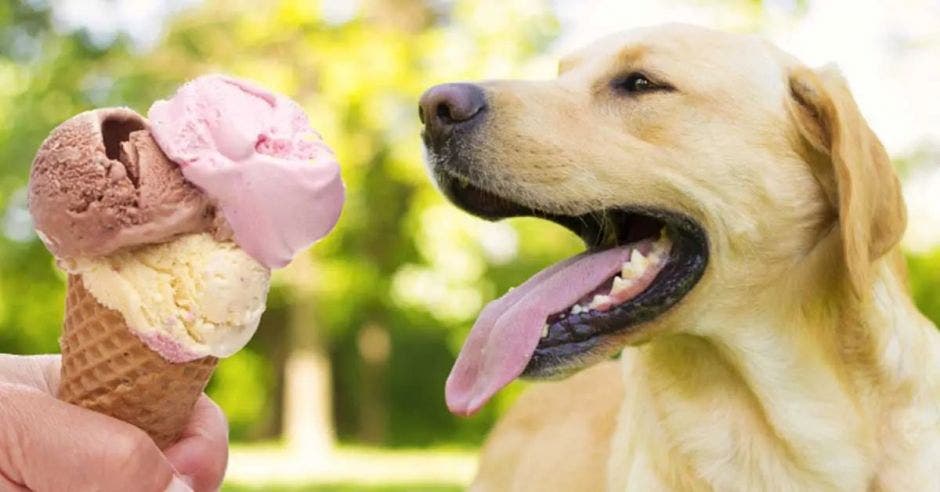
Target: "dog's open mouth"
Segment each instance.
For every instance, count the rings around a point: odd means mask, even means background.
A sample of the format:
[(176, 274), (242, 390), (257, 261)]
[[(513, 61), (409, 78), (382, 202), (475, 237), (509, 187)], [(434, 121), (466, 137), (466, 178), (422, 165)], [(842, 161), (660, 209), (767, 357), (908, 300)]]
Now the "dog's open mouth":
[(446, 396), (449, 409), (454, 413), (465, 415), (473, 414), (500, 389), (518, 376), (547, 377), (562, 374), (615, 354), (620, 348), (613, 337), (636, 331), (677, 303), (700, 279), (706, 266), (708, 254), (707, 239), (702, 228), (686, 216), (666, 211), (637, 208), (608, 209), (577, 216), (556, 215), (526, 207), (448, 175), (437, 175), (438, 180), (445, 194), (460, 207), (476, 215), (493, 220), (517, 216), (534, 216), (555, 222), (577, 233), (586, 243), (588, 251), (547, 268), (485, 307), (473, 327), (447, 381)]

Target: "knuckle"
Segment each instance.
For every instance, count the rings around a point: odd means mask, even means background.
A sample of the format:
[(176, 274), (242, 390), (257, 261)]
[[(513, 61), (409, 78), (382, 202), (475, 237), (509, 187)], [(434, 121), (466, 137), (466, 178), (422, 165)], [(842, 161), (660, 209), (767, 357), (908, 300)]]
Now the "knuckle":
[(227, 442), (228, 440), (229, 424), (228, 419), (221, 407), (213, 401), (209, 400), (214, 417), (218, 423), (218, 432), (222, 435), (220, 437), (222, 441)]
[(110, 436), (108, 446), (102, 448), (106, 461), (114, 467), (116, 472), (131, 474), (137, 473), (151, 461), (154, 450), (154, 445), (147, 434), (137, 428), (128, 426), (126, 431)]
[(168, 466), (164, 466), (162, 455), (150, 437), (143, 431), (135, 427), (128, 425), (126, 429), (109, 437), (108, 445), (103, 447), (107, 455), (101, 458), (106, 465), (100, 468), (102, 472), (109, 474), (108, 480), (116, 484), (121, 484), (117, 490), (132, 486), (136, 490), (148, 491), (153, 490), (158, 491), (172, 477)]

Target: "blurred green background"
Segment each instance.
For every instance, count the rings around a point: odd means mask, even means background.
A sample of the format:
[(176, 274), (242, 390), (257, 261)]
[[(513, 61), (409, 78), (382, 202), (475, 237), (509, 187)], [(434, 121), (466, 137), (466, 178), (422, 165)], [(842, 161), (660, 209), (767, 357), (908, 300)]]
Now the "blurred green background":
[[(278, 483), (286, 490), (452, 490), (460, 487), (473, 472), (473, 450), (520, 389), (517, 383), (471, 420), (452, 417), (443, 404), (443, 381), (480, 306), (540, 268), (580, 249), (577, 239), (558, 227), (526, 219), (491, 224), (469, 217), (446, 204), (426, 179), (421, 152), (416, 102), (422, 91), (435, 83), (488, 77), (551, 76), (555, 48), (574, 7), (534, 0), (442, 1), (437, 0), (144, 2), (4, 0), (0, 5), (0, 352), (23, 353), (55, 352), (63, 311), (64, 277), (32, 231), (25, 208), (25, 189), (31, 157), (52, 128), (74, 114), (94, 107), (127, 105), (144, 114), (154, 100), (170, 95), (181, 82), (207, 72), (226, 72), (257, 81), (297, 99), (340, 158), (349, 198), (336, 231), (288, 268), (277, 272), (261, 328), (247, 348), (221, 364), (208, 391), (228, 412), (234, 446), (228, 486), (235, 490), (269, 490)], [(916, 301), (935, 321), (940, 319), (940, 249), (922, 247), (908, 256)], [(773, 7), (759, 1), (693, 2), (734, 16), (734, 29), (760, 31)], [(905, 175), (921, 175), (936, 164), (936, 153), (928, 150), (894, 156)], [(807, 2), (789, 2), (786, 15), (795, 20), (808, 14)]]

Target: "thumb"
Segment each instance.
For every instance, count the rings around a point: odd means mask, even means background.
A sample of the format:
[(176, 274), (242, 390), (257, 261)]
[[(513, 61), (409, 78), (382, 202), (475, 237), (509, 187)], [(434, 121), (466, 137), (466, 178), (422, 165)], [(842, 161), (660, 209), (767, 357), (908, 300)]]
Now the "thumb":
[(228, 457), (228, 428), (225, 416), (217, 404), (203, 394), (197, 402), (191, 419), (177, 443), (164, 450), (165, 455), (180, 475), (191, 478), (193, 488), (198, 491), (218, 491), (224, 478)]
[(174, 469), (146, 433), (131, 425), (101, 414), (60, 401), (39, 390), (20, 384), (0, 383), (0, 486), (5, 481), (10, 485), (37, 491), (72, 490), (114, 491), (135, 490), (160, 492), (165, 490), (184, 491), (189, 489), (175, 477)]

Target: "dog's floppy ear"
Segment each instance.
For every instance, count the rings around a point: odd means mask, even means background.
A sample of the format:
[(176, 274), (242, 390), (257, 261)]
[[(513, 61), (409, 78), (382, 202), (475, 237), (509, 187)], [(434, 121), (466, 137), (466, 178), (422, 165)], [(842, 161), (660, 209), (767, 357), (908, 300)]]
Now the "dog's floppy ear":
[(849, 280), (856, 295), (862, 297), (869, 291), (872, 262), (886, 253), (900, 240), (906, 225), (906, 211), (899, 182), (884, 147), (863, 118), (843, 78), (836, 68), (829, 66), (817, 72), (806, 68), (796, 68), (790, 72), (788, 109), (804, 139), (828, 161), (823, 165), (824, 169), (814, 169), (820, 182), (837, 210), (844, 259)]

